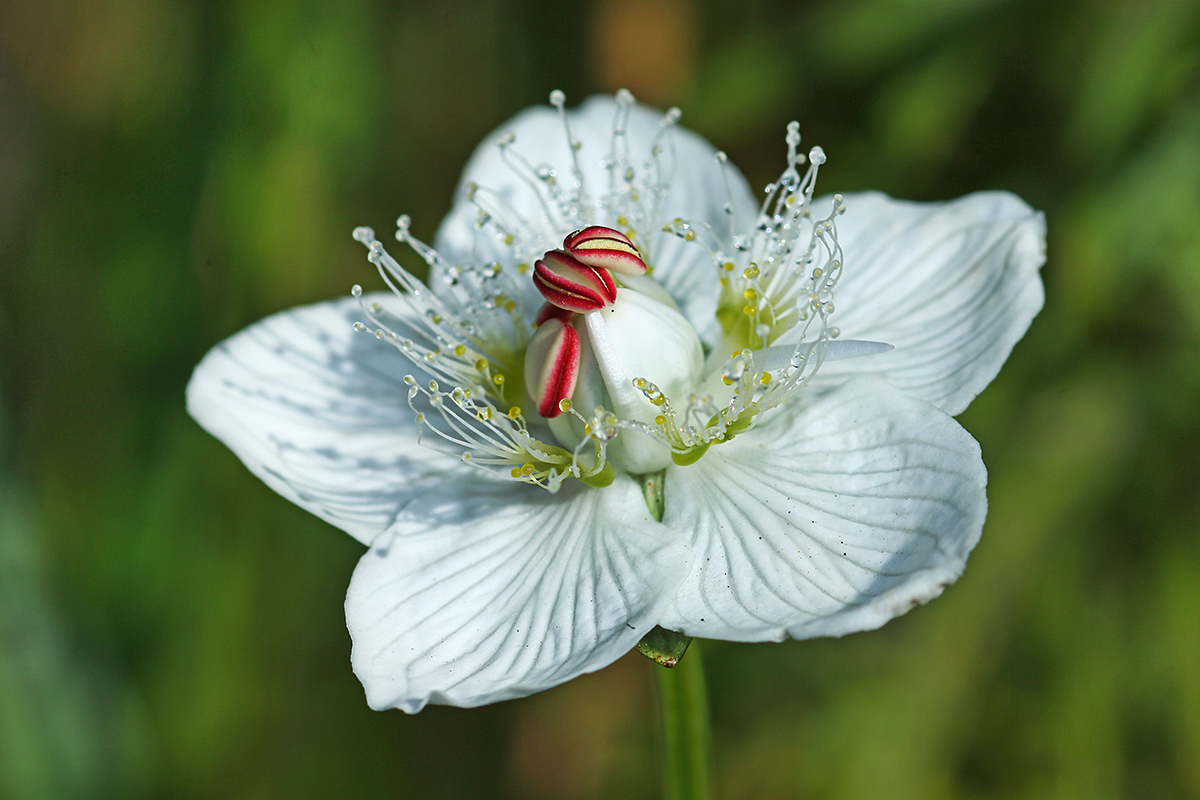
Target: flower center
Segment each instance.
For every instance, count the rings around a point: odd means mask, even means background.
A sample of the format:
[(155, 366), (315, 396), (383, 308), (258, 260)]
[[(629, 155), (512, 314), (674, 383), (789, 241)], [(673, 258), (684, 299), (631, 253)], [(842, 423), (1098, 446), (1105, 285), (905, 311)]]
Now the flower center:
[(547, 302), (538, 316), (538, 327), (525, 354), (526, 388), (560, 444), (572, 449), (588, 437), (589, 420), (574, 409), (594, 410), (597, 417), (611, 414), (623, 429), (608, 448), (608, 456), (617, 467), (641, 475), (663, 469), (671, 462), (671, 449), (647, 430), (659, 415), (657, 407), (636, 384), (650, 379), (676, 396), (691, 395), (703, 371), (703, 349), (693, 328), (676, 309), (649, 294), (624, 285), (617, 287), (610, 270), (627, 279), (644, 276), (648, 269), (635, 245), (619, 231), (601, 226), (591, 226), (566, 236), (562, 250), (550, 251), (536, 263), (532, 281)]
[[(397, 347), (425, 376), (406, 375), (407, 395), (423, 443), (477, 467), (506, 470), (512, 478), (556, 491), (569, 476), (595, 487), (611, 484), (617, 468), (637, 476), (696, 462), (708, 449), (756, 426), (759, 416), (797, 394), (825, 360), (890, 350), (877, 342), (834, 342), (839, 332), (827, 323), (843, 264), (834, 219), (845, 210), (838, 194), (825, 218), (810, 214), (816, 174), (825, 157), (819, 147), (800, 154), (798, 125), (787, 126), (787, 168), (770, 186), (753, 228), (737, 229), (728, 162), (722, 152), (715, 155), (726, 184), (728, 225), (677, 218), (662, 225), (661, 211), (677, 168), (673, 131), (680, 114), (672, 108), (663, 117), (644, 160), (631, 152), (627, 131), (634, 98), (618, 91), (608, 147), (598, 164), (607, 172), (606, 188), (587, 181), (561, 92), (550, 95), (561, 121), (570, 157), (569, 169), (529, 161), (514, 148), (515, 136), (507, 133), (496, 142), (498, 158), (537, 197), (537, 213), (517, 209), (505, 193), (467, 182), (463, 196), (481, 236), (465, 246), (499, 259), (483, 263), (453, 263), (409, 233), (409, 218), (401, 216), (395, 236), (425, 260), (437, 292), (395, 262), (367, 227), (354, 231), (400, 305), (396, 313), (362, 302), (368, 324), (354, 325)], [(648, 247), (658, 230), (705, 249), (713, 264), (720, 333), (707, 351), (671, 296), (654, 278), (636, 242)], [(531, 281), (545, 302), (537, 315), (527, 315), (523, 301)]]

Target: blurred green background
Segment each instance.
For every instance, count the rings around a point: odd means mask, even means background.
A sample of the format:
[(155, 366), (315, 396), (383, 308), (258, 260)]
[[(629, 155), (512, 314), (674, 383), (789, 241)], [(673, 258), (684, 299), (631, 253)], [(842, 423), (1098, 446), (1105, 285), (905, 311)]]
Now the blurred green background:
[(504, 119), (561, 87), (571, 102), (624, 85), (657, 106), (675, 105), (760, 186), (780, 172), (787, 121), (828, 152), (821, 192), (880, 189), (899, 197), (932, 201), (980, 189), (1011, 189), (1048, 214), (1047, 306), (996, 382), (961, 419), (981, 442), (990, 473), (991, 517), (964, 577), (939, 600), (877, 631), (843, 639), (754, 646), (713, 643), (707, 647), (720, 798), (1200, 798), (1200, 5), (1192, 0), (854, 0), (822, 3), (607, 0), (569, 8), (548, 0), (437, 0), (424, 4), (130, 0), (5, 0), (0, 22), (0, 798), (657, 797), (660, 763), (650, 663), (637, 656), (539, 696), (471, 711), (432, 707), (415, 717), (369, 711), (350, 668), (341, 601), (361, 546), (273, 494), (184, 414), (183, 385), (206, 349), (265, 314), (376, 282), (351, 229), (365, 223), (384, 231), (405, 211), (419, 236), (432, 237), (471, 148)]

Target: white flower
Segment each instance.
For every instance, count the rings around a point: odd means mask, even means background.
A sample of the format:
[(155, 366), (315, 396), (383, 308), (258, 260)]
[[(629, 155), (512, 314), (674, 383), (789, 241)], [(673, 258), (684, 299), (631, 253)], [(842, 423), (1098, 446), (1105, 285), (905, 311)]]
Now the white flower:
[[(990, 382), (1043, 303), (1044, 218), (1010, 193), (979, 193), (945, 204), (913, 204), (874, 194), (812, 199), (821, 150), (799, 153), (797, 128), (789, 126), (787, 169), (759, 204), (739, 172), (699, 137), (621, 94), (565, 112), (558, 92), (555, 107), (526, 110), (478, 149), (465, 170), (461, 197), (430, 248), (412, 238), (402, 217), (397, 236), (430, 264), (429, 289), (401, 267), (366, 228), (355, 232), (395, 291), (299, 308), (270, 317), (212, 349), (187, 387), (189, 412), (273, 489), (369, 545), (350, 583), (346, 604), (355, 668), (372, 706), (416, 712), (428, 702), (473, 706), (536, 692), (613, 662), (657, 625), (694, 636), (743, 641), (835, 636), (876, 627), (937, 595), (960, 574), (984, 521), (986, 475), (976, 442), (952, 419)], [(649, 509), (642, 482), (664, 470), (661, 523)], [(599, 244), (563, 242), (572, 230), (602, 225)]]

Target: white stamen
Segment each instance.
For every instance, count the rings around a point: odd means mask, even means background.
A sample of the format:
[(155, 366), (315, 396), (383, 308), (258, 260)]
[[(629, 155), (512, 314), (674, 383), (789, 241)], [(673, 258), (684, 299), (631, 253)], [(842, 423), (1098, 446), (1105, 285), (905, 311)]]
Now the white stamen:
[[(826, 359), (855, 357), (891, 350), (891, 345), (869, 342), (833, 342), (840, 332), (827, 323), (834, 310), (833, 294), (842, 272), (842, 254), (834, 219), (845, 211), (841, 195), (835, 195), (829, 216), (813, 221), (811, 207), (818, 168), (826, 161), (822, 148), (812, 147), (807, 158), (797, 150), (801, 139), (797, 122), (786, 126), (787, 163), (779, 179), (768, 186), (753, 234), (739, 236), (734, 230), (732, 198), (725, 210), (731, 220), (726, 242), (707, 224), (677, 219), (663, 226), (664, 230), (704, 248), (715, 265), (721, 289), (719, 318), (729, 340), (749, 343), (723, 364), (710, 357), (708, 369), (718, 369), (721, 382), (733, 391), (723, 408), (713, 412), (711, 399), (690, 398), (680, 412), (652, 383), (636, 378), (633, 384), (664, 413), (656, 418), (658, 438), (672, 448), (680, 464), (701, 456), (707, 447), (755, 426), (757, 416), (779, 405), (808, 383)], [(771, 346), (785, 334), (796, 344)], [(720, 153), (715, 157), (724, 172), (727, 159)], [(797, 168), (807, 160), (810, 166), (802, 176)]]

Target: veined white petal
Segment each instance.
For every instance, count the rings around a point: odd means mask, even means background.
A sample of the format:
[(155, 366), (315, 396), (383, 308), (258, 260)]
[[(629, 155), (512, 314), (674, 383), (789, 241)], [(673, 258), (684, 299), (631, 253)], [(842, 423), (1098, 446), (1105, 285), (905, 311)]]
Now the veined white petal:
[(836, 294), (837, 310), (831, 319), (845, 337), (885, 341), (895, 346), (895, 351), (827, 366), (818, 375), (816, 381), (828, 385), (855, 375), (875, 375), (953, 415), (961, 413), (995, 376), (1045, 301), (1039, 270), (1045, 259), (1045, 218), (1014, 195), (1003, 192), (980, 192), (946, 203), (921, 204), (894, 200), (876, 192), (845, 197), (846, 212), (836, 223), (847, 263)]
[[(759, 203), (739, 170), (732, 163), (718, 163), (715, 148), (696, 133), (676, 125), (669, 136), (661, 137), (664, 115), (660, 111), (636, 104), (629, 108), (623, 134), (614, 139), (613, 132), (618, 105), (612, 96), (594, 96), (566, 114), (572, 137), (579, 142), (577, 161), (594, 219), (564, 217), (554, 203), (548, 202), (544, 183), (536, 174), (539, 168), (553, 169), (556, 185), (568, 191), (575, 187), (572, 154), (558, 110), (545, 105), (527, 109), (486, 137), (465, 167), (455, 205), (440, 227), (434, 244), (447, 261), (498, 262), (508, 267), (515, 266), (514, 250), (490, 223), (479, 227), (479, 206), (465, 198), (467, 185), (485, 187), (498, 198), (496, 220), (511, 224), (519, 217), (543, 240), (525, 242), (537, 254), (561, 246), (563, 237), (574, 229), (597, 223), (625, 229), (615, 218), (617, 212), (596, 207), (615, 176), (619, 186), (622, 177), (603, 165), (613, 159), (614, 144), (626, 156), (637, 181), (662, 179), (671, 189), (659, 205), (652, 223), (652, 241), (635, 241), (657, 279), (704, 338), (714, 329), (717, 288), (712, 265), (703, 248), (659, 231), (662, 222), (678, 217), (713, 226), (719, 232), (752, 230)], [(512, 168), (496, 143), (509, 132), (516, 138), (510, 147), (534, 170), (531, 174)], [(661, 176), (653, 175), (652, 147), (660, 145)], [(528, 285), (527, 308), (536, 308), (541, 301)]]
[(661, 626), (697, 636), (744, 641), (835, 636), (875, 628), (936, 596), (961, 574), (968, 554), (978, 540), (986, 511), (986, 475), (977, 443), (950, 417), (880, 381), (854, 380), (806, 405), (790, 404), (779, 408), (757, 428), (713, 448), (694, 465), (667, 471), (664, 523), (686, 535), (694, 548), (696, 567), (684, 583)]
[(373, 709), (398, 708), (414, 714), (429, 702), (470, 707), (530, 694), (603, 667), (630, 650), (654, 626), (691, 564), (690, 550), (679, 535), (650, 517), (639, 487), (630, 478), (620, 477), (603, 491), (568, 485), (556, 496), (531, 487), (481, 477), (469, 487), (454, 484), (424, 495), (408, 506), (396, 524), (378, 538), (356, 568), (347, 596), (346, 613), (353, 642), (352, 663)]
[[(433, 477), (467, 468), (454, 460), (419, 445), (402, 377), (415, 369), (390, 346), (351, 328), (365, 314), (353, 297), (284, 311), (256, 323), (213, 348), (196, 368), (187, 388), (187, 410), (202, 426), (228, 446), (256, 476), (281, 495), (367, 544), (392, 523), (399, 509)], [(384, 303), (391, 295), (378, 295)]]

